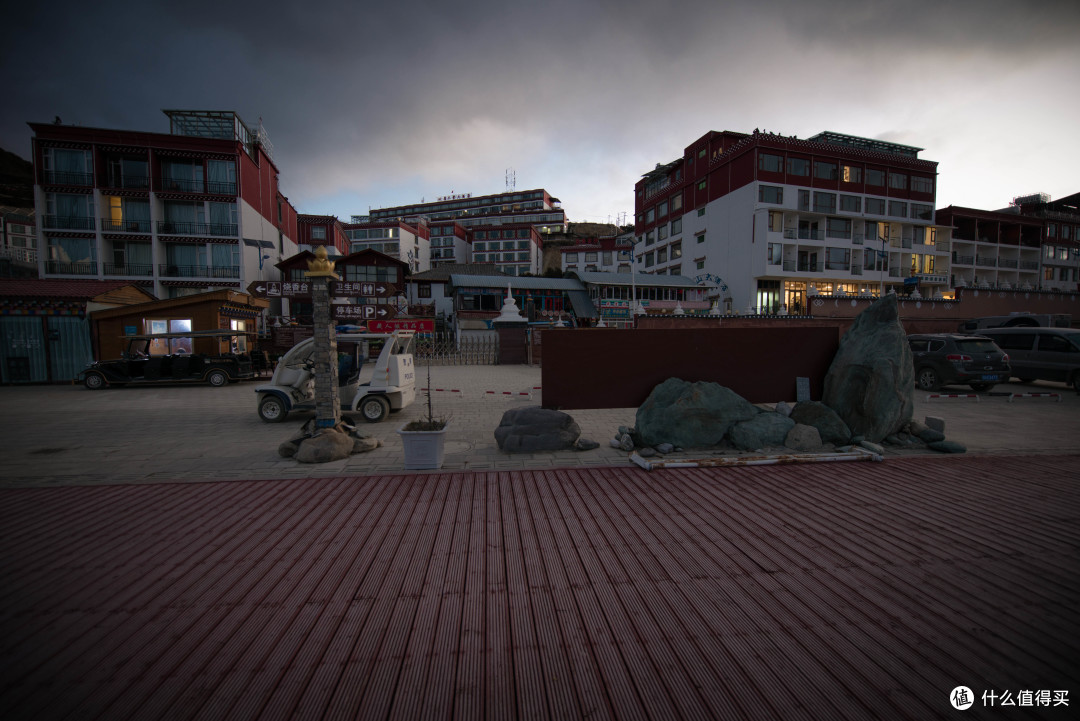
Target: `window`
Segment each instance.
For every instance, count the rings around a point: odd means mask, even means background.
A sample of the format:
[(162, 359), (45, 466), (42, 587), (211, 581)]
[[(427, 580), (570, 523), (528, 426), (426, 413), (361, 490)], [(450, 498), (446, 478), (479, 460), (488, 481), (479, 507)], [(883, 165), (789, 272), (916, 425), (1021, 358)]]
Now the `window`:
[(311, 236), (313, 240), (326, 240), (326, 228), (321, 226), (313, 226), (311, 229)]
[(696, 156), (700, 159), (705, 157), (707, 151), (706, 148), (699, 149), (698, 156)]
[(578, 263), (578, 252), (573, 252), (571, 253), (566, 253), (565, 259), (567, 263)]
[(695, 268), (698, 270), (703, 270), (704, 268), (704, 260), (702, 259), (700, 260), (696, 260), (695, 263)]
[(768, 243), (768, 264), (773, 265), (781, 265), (782, 263), (783, 247), (781, 243)]
[(698, 182), (697, 187), (699, 191), (707, 189), (706, 188), (706, 180), (702, 180)]
[(645, 220), (646, 223), (652, 223), (655, 219), (655, 208), (650, 208), (646, 211)]
[(779, 211), (769, 211), (769, 230), (772, 232), (782, 232), (783, 228), (783, 213)]
[(1045, 245), (1044, 248), (1044, 257), (1048, 259), (1053, 259), (1055, 256), (1056, 250), (1055, 246), (1051, 245)]
[(1056, 238), (1056, 228), (1057, 228), (1056, 224), (1049, 224), (1047, 230), (1047, 238)]
[(667, 200), (662, 202), (657, 205), (657, 217), (665, 217), (668, 213), (668, 204)]
[(1066, 240), (1070, 240), (1070, 233), (1071, 227), (1063, 224), (1062, 229), (1062, 239)]
[(911, 176), (911, 189), (913, 192), (926, 193), (933, 193), (933, 181), (929, 178), (918, 176)]
[(602, 261), (603, 265), (608, 266), (612, 264), (613, 260), (612, 251), (604, 251), (602, 254)]
[(896, 217), (907, 217), (907, 203), (899, 201), (889, 201), (889, 215)]
[(656, 256), (657, 263), (662, 263), (667, 262), (668, 258), (668, 250), (666, 247), (657, 250), (657, 258)]
[(761, 185), (759, 188), (759, 202), (777, 204), (782, 204), (783, 200), (783, 188), (777, 186)]
[(840, 197), (840, 210), (844, 212), (861, 213), (861, 199), (859, 196), (845, 195), (841, 194)]
[(807, 177), (810, 175), (810, 164), (808, 160), (799, 158), (793, 158), (789, 157), (787, 161), (787, 172), (791, 175)]
[(838, 238), (851, 238), (851, 220), (842, 218), (827, 218), (826, 233), (827, 237)]
[(836, 194), (830, 193), (814, 192), (814, 211), (821, 213), (836, 213)]
[(880, 215), (885, 215), (885, 200), (878, 198), (866, 198), (865, 207), (865, 211), (867, 214)]
[(826, 261), (825, 265), (827, 270), (849, 270), (850, 260), (850, 249), (842, 248), (828, 247), (826, 250)]
[(798, 190), (798, 208), (802, 211), (809, 211), (810, 201), (810, 191), (806, 190)]
[(867, 168), (866, 173), (866, 182), (868, 185), (879, 186), (885, 186), (885, 172), (879, 169)]
[(814, 161), (814, 176), (819, 179), (838, 180), (838, 172), (837, 165), (834, 163), (821, 161)]
[(697, 211), (697, 217), (701, 217), (705, 215), (705, 208), (698, 208)]
[(862, 168), (858, 166), (843, 165), (841, 175), (843, 182), (850, 183), (860, 183), (862, 179)]
[(893, 189), (907, 190), (907, 175), (900, 173), (889, 173), (889, 187)]
[(644, 254), (644, 263), (646, 267), (650, 267), (655, 265), (655, 252), (651, 251)]
[(1058, 250), (1058, 256), (1057, 256), (1059, 260), (1067, 261), (1069, 258), (1069, 249), (1066, 247), (1059, 247)]
[(645, 240), (646, 245), (650, 245), (655, 242), (654, 231), (650, 231), (646, 233)]
[(589, 263), (593, 263), (597, 262), (598, 258), (598, 253), (594, 251), (585, 253), (585, 262)]
[(681, 246), (681, 242), (677, 242), (670, 245), (671, 256), (672, 260), (679, 258), (681, 258), (682, 254)]
[(681, 193), (674, 196), (670, 199), (671, 205), (671, 210), (674, 212), (682, 209), (683, 204), (682, 202), (683, 198)]
[(418, 298), (431, 298), (431, 283), (422, 283), (418, 285)]
[(778, 173), (782, 172), (783, 166), (783, 157), (765, 153), (759, 153), (759, 170), (767, 172), (771, 172)]
[(1069, 268), (1059, 268), (1059, 281), (1067, 281), (1069, 276)]
[(703, 233), (696, 236), (696, 242), (699, 244), (703, 244), (705, 241), (705, 234)]
[(517, 233), (517, 237), (520, 238), (528, 238), (529, 236), (529, 230), (527, 229), (519, 229)]
[(933, 205), (911, 203), (911, 218), (915, 219), (933, 221)]
[(1053, 268), (1048, 267), (1044, 269), (1044, 280), (1052, 281), (1054, 277)]
[(529, 247), (529, 241), (517, 241), (516, 246), (518, 250), (527, 250)]
[(657, 240), (665, 240), (668, 236), (668, 225), (662, 225), (657, 228)]
[(477, 231), (475, 234), (475, 238), (478, 240), (482, 240), (486, 239), (486, 232), (484, 231)]
[(682, 222), (681, 218), (671, 221), (671, 234), (675, 235), (681, 232), (682, 226)]

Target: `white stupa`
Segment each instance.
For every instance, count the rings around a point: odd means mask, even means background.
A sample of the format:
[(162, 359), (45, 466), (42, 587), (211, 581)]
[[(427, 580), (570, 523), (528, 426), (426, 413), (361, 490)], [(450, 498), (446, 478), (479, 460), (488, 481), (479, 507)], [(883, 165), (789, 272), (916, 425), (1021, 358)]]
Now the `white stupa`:
[(494, 320), (495, 323), (506, 322), (514, 322), (519, 323), (526, 320), (521, 314), (511, 293), (511, 288), (508, 283), (506, 298), (505, 296), (500, 316)]

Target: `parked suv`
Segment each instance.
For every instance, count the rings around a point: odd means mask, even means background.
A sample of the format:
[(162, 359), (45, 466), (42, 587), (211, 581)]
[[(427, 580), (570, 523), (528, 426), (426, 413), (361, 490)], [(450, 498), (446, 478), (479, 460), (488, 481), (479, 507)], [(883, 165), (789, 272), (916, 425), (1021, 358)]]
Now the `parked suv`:
[(945, 385), (966, 384), (976, 391), (990, 390), (996, 383), (1009, 381), (1011, 373), (1009, 357), (988, 337), (980, 335), (945, 334), (914, 334), (907, 337), (912, 352), (916, 386), (925, 391), (935, 390)]
[(1038, 379), (1068, 383), (1080, 393), (1080, 329), (1058, 328), (993, 328), (981, 332), (1010, 354), (1013, 375), (1026, 382)]

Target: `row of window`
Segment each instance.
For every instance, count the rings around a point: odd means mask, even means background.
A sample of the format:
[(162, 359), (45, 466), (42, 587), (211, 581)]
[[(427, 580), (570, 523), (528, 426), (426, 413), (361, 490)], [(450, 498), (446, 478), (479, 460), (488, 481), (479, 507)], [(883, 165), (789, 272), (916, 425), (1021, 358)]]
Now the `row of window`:
[(486, 242), (481, 241), (473, 243), (473, 251), (513, 250), (529, 250), (529, 241), (490, 241)]
[[(1073, 239), (1080, 239), (1080, 226), (1071, 226), (1067, 224), (1060, 224), (1060, 238), (1067, 241)], [(1059, 231), (1059, 227), (1057, 223), (1049, 223), (1047, 226), (1047, 238), (1052, 239), (1058, 238)]]
[[(856, 214), (866, 213), (872, 215), (887, 215), (895, 217), (910, 217), (914, 219), (933, 221), (934, 205), (871, 197), (816, 191), (812, 192), (813, 206), (810, 202), (812, 191), (800, 189), (798, 199), (799, 210), (826, 213), (846, 212)], [(771, 204), (783, 204), (783, 188), (778, 186), (759, 185), (759, 202)]]
[(474, 262), (482, 263), (503, 262), (528, 262), (531, 255), (527, 252), (505, 252), (501, 253), (493, 252), (478, 252), (473, 255)]
[[(683, 207), (683, 196), (681, 192), (645, 210), (644, 219), (644, 223), (652, 223), (655, 219), (667, 217), (669, 213), (675, 213), (681, 211)], [(638, 219), (641, 220), (641, 215)]]
[(675, 260), (682, 257), (682, 245), (681, 241), (653, 251), (648, 251), (643, 254), (643, 265), (647, 268), (668, 262), (670, 252), (670, 260)]
[[(914, 175), (870, 167), (818, 160), (813, 161), (803, 158), (788, 156), (786, 160), (786, 171), (788, 175), (800, 177), (810, 177), (812, 171), (815, 178), (825, 180), (841, 181), (847, 183), (863, 183), (874, 186), (885, 187), (887, 182), (889, 188), (921, 193), (933, 193), (933, 178)], [(767, 153), (758, 153), (759, 170), (764, 172), (781, 173), (785, 171), (785, 157)]]
[[(1077, 268), (1063, 268), (1057, 268), (1057, 281), (1077, 281), (1080, 276)], [(1055, 280), (1055, 269), (1047, 266), (1044, 270), (1044, 280), (1051, 281)]]
[(1071, 256), (1074, 260), (1080, 257), (1080, 251), (1062, 246), (1045, 245), (1043, 249), (1044, 257), (1049, 260), (1053, 260), (1068, 261)]
[(346, 230), (346, 236), (351, 240), (364, 240), (386, 238), (395, 238), (399, 237), (399, 228), (376, 228), (372, 229), (352, 229)]
[(506, 238), (530, 238), (530, 229), (524, 228), (520, 229), (506, 229), (501, 231), (497, 230), (487, 231), (476, 231), (474, 235), (475, 240)]

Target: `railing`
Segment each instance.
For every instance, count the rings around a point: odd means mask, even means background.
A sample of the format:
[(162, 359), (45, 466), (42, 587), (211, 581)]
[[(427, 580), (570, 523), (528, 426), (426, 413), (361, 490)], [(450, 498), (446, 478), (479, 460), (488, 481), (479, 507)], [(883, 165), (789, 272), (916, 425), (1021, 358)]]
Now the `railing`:
[(850, 273), (853, 275), (863, 275), (863, 269), (860, 265), (856, 264), (852, 264), (850, 267)]
[(901, 277), (899, 268), (889, 268), (889, 277), (893, 278), (897, 278)]
[(1019, 268), (1026, 270), (1039, 270), (1039, 263), (1035, 261), (1020, 260), (1019, 263)]
[(158, 273), (163, 277), (175, 278), (179, 277), (210, 278), (239, 278), (240, 272), (239, 266), (222, 266), (180, 265), (160, 264)]
[(153, 272), (153, 264), (125, 264), (121, 265), (106, 263), (104, 266), (104, 274), (112, 276), (152, 276)]
[(42, 227), (49, 229), (86, 230), (93, 231), (95, 228), (95, 219), (92, 217), (68, 216), (44, 215), (42, 217), (43, 223)]
[(45, 184), (88, 186), (93, 186), (93, 174), (90, 172), (80, 172), (47, 170), (45, 173)]
[(969, 265), (973, 265), (975, 260), (974, 256), (966, 255), (961, 256), (957, 256), (954, 261), (954, 262), (958, 264)]
[(204, 181), (200, 179), (181, 179), (161, 178), (161, 190), (167, 192), (177, 192), (222, 195), (236, 195), (237, 185), (235, 181)]
[(856, 245), (864, 245), (864, 235), (856, 233), (852, 237), (852, 243)]
[(18, 262), (31, 263), (36, 263), (37, 257), (37, 253), (36, 248), (30, 248), (10, 246), (0, 248), (0, 257), (4, 257)]
[(783, 271), (790, 272), (794, 272), (796, 269), (796, 265), (795, 261), (791, 260), (787, 260), (783, 261)]
[(976, 258), (976, 264), (981, 266), (996, 267), (997, 265), (997, 259), (988, 257), (980, 256)]
[(783, 262), (781, 259), (775, 258), (767, 260), (767, 265), (774, 266), (780, 266)]
[(113, 177), (109, 179), (108, 187), (116, 188), (135, 189), (148, 189), (150, 185), (150, 180), (149, 176), (132, 176), (126, 175), (119, 178), (119, 183), (117, 178)]
[(1018, 259), (999, 258), (998, 261), (998, 266), (1005, 268), (1018, 268)]
[(185, 235), (236, 236), (238, 232), (238, 226), (233, 224), (196, 223), (188, 222), (158, 221), (158, 234)]
[(96, 261), (80, 261), (74, 262), (66, 261), (48, 260), (46, 263), (46, 273), (53, 274), (82, 275), (97, 275), (97, 265)]
[(839, 271), (844, 270), (849, 270), (850, 266), (848, 262), (829, 261), (825, 261), (825, 270), (835, 270)]
[(106, 232), (127, 232), (150, 233), (151, 224), (149, 220), (116, 220), (101, 218), (101, 229)]
[(818, 273), (823, 272), (823, 263), (819, 261), (815, 264), (799, 262), (797, 266), (797, 271), (802, 272), (816, 272)]

